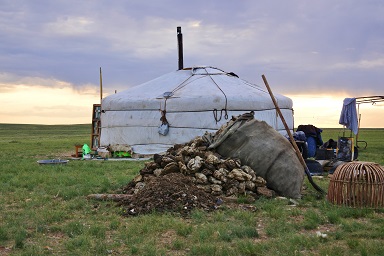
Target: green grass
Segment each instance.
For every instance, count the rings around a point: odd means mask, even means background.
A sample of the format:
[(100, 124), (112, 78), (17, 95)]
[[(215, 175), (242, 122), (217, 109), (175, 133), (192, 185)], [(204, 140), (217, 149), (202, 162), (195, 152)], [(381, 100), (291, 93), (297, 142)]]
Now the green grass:
[[(129, 182), (143, 166), (143, 161), (92, 161), (70, 160), (67, 165), (57, 166), (46, 166), (37, 164), (37, 160), (57, 158), (66, 158), (75, 151), (74, 144), (90, 143), (90, 125), (57, 125), (53, 126), (0, 124), (0, 255), (215, 255), (384, 255), (382, 245), (384, 241), (384, 210), (355, 209), (331, 205), (325, 199), (320, 197), (306, 180), (303, 198), (297, 206), (292, 206), (287, 199), (259, 199), (254, 204), (255, 212), (225, 207), (210, 213), (198, 210), (193, 211), (190, 217), (186, 219), (169, 214), (156, 214), (127, 218), (121, 215), (121, 209), (114, 203), (110, 202), (87, 200), (86, 196), (93, 193), (114, 193)], [(372, 161), (384, 165), (384, 129), (361, 129), (359, 140), (365, 140), (368, 144), (367, 149), (359, 148), (359, 161)], [(324, 129), (322, 136), (324, 141), (330, 138), (336, 139), (344, 134), (342, 129)], [(326, 191), (328, 186), (329, 178), (325, 177), (314, 181)], [(318, 237), (316, 232), (326, 234), (326, 238)], [(239, 203), (246, 203), (240, 198)]]

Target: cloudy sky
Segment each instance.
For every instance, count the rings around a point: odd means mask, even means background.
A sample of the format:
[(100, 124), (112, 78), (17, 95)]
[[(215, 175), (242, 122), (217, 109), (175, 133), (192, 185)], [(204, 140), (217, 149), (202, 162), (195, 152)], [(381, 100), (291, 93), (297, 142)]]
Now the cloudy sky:
[[(338, 120), (344, 98), (377, 95), (384, 95), (384, 2), (380, 0), (327, 0), (321, 1), (297, 0), (255, 1), (251, 0), (233, 1), (226, 0), (196, 1), (165, 0), (161, 1), (133, 0), (127, 1), (87, 0), (0, 0), (0, 98), (3, 108), (0, 114), (0, 123), (25, 123), (58, 124), (90, 123), (91, 105), (99, 102), (99, 67), (103, 72), (103, 90), (104, 96), (150, 80), (177, 69), (178, 65), (176, 27), (181, 25), (184, 41), (184, 66), (207, 65), (234, 72), (247, 81), (264, 86), (261, 75), (265, 74), (273, 91), (292, 97), (294, 104), (296, 124), (312, 124), (325, 127), (340, 127)], [(384, 114), (383, 104), (374, 106), (366, 103), (360, 107), (363, 127), (384, 127), (384, 121), (376, 118)]]

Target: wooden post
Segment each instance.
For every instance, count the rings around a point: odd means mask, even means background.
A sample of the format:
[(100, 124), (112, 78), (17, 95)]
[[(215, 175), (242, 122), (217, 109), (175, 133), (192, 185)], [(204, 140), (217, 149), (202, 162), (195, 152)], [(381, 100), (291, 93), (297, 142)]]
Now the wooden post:
[(318, 191), (323, 194), (325, 194), (325, 192), (316, 184), (314, 182), (311, 176), (308, 168), (303, 157), (302, 156), (300, 151), (285, 120), (284, 116), (283, 116), (281, 111), (271, 90), (266, 78), (263, 74), (262, 78), (271, 97), (271, 98), (280, 117), (287, 133), (293, 146), (297, 156), (300, 162), (304, 168), (310, 182), (314, 188)]
[(103, 95), (102, 88), (102, 71), (100, 66), (100, 105), (103, 97), (103, 96), (102, 93)]

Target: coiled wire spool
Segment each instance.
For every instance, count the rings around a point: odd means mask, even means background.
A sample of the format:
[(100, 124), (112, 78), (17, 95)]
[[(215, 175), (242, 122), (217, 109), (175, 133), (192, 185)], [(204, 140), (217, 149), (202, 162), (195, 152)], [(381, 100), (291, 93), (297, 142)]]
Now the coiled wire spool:
[(384, 169), (379, 164), (370, 162), (359, 162), (351, 162), (338, 166), (330, 180), (330, 183), (328, 189), (327, 200), (334, 204), (358, 208), (367, 207), (376, 209), (384, 206)]

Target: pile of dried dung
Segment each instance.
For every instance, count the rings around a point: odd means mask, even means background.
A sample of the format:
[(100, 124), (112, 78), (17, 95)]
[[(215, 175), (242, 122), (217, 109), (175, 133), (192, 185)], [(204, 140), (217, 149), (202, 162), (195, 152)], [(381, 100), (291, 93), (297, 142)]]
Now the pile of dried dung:
[(132, 215), (143, 214), (153, 212), (164, 212), (166, 211), (187, 214), (193, 209), (197, 208), (207, 210), (211, 210), (217, 207), (218, 198), (230, 197), (236, 197), (240, 195), (250, 195), (257, 199), (260, 195), (270, 197), (274, 195), (274, 191), (267, 189), (265, 180), (257, 175), (249, 166), (242, 165), (239, 159), (224, 159), (218, 154), (213, 151), (207, 150), (207, 145), (202, 137), (197, 137), (189, 143), (172, 147), (163, 155), (155, 155), (153, 161), (146, 163), (144, 167), (136, 177), (123, 188), (123, 193), (131, 195), (119, 204), (124, 206), (126, 215)]
[(216, 208), (216, 197), (201, 190), (194, 184), (191, 178), (180, 173), (171, 173), (161, 177), (152, 179), (141, 189), (130, 197), (121, 202), (120, 205), (124, 205), (124, 215), (133, 215), (144, 214), (154, 212), (176, 212), (187, 216), (194, 208), (202, 209), (209, 211)]

